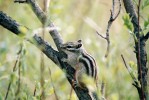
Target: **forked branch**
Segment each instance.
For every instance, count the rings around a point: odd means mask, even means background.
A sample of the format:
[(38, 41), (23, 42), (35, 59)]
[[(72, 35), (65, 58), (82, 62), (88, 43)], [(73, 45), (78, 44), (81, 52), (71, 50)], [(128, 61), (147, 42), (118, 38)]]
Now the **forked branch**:
[(109, 11), (111, 12), (110, 19), (109, 19), (106, 31), (106, 36), (105, 37), (98, 32), (96, 30), (96, 32), (99, 36), (107, 41), (107, 48), (105, 56), (106, 58), (108, 56), (110, 49), (110, 36), (109, 31), (112, 24), (116, 19), (120, 13), (121, 9), (121, 2), (122, 1), (118, 0), (118, 10), (119, 11), (115, 12), (116, 8), (116, 4), (115, 6), (116, 1), (114, 0), (113, 0), (112, 7), (113, 8)]

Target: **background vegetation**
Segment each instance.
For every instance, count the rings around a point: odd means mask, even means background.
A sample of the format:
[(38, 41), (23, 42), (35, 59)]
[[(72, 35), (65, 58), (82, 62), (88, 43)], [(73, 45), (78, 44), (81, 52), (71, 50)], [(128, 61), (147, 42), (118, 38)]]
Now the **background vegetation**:
[[(134, 48), (133, 35), (129, 34), (128, 30), (124, 24), (123, 18), (127, 16), (123, 7), (119, 16), (113, 24), (110, 30), (110, 37), (111, 41), (110, 50), (108, 58), (104, 58), (106, 51), (106, 41), (100, 37), (96, 33), (96, 29), (101, 34), (105, 35), (107, 25), (110, 15), (110, 10), (112, 5), (112, 1), (106, 0), (58, 0), (51, 0), (49, 11), (50, 17), (58, 28), (61, 34), (65, 41), (72, 41), (82, 39), (83, 42), (86, 49), (96, 60), (99, 70), (99, 75), (98, 73), (99, 81), (99, 86), (103, 80), (105, 84), (105, 97), (109, 100), (135, 100), (139, 99), (138, 94), (136, 88), (132, 84), (132, 80), (121, 58), (121, 54), (123, 54), (127, 63), (133, 67), (134, 72), (137, 71), (136, 65), (136, 60), (134, 52)], [(18, 75), (17, 71), (12, 72), (15, 62), (17, 58), (17, 53), (20, 47), (20, 43), (22, 43), (22, 39), (13, 34), (9, 34), (10, 31), (0, 27), (0, 99), (4, 98), (6, 94), (8, 86), (10, 80), (12, 80), (12, 84), (9, 92), (8, 100), (15, 98), (15, 94), (17, 89)], [(41, 91), (40, 82), (40, 51), (36, 47), (26, 41), (24, 44), (25, 46), (22, 60), (21, 73), (21, 88), (19, 96), (25, 99), (34, 99), (33, 94), (36, 86), (36, 95), (39, 96)], [(46, 70), (44, 74), (45, 78), (45, 90), (47, 99), (54, 99), (54, 93), (53, 86), (51, 82), (49, 71), (49, 67), (51, 70), (52, 81), (53, 81), (56, 93), (60, 99), (65, 100), (69, 98), (70, 91), (71, 87), (67, 81), (64, 74), (58, 67), (45, 56), (45, 66)], [(32, 11), (28, 5), (24, 4), (16, 4), (11, 0), (0, 0), (0, 10), (3, 11), (20, 23), (28, 27), (33, 30), (35, 30), (42, 27), (42, 25)], [(141, 10), (141, 21), (140, 21), (142, 28), (144, 25), (144, 21), (149, 20), (149, 16), (148, 12), (149, 6), (147, 6)], [(47, 32), (44, 39), (54, 45), (52, 40)], [(147, 54), (149, 49), (149, 41), (147, 41)], [(42, 0), (37, 0), (42, 7)], [(74, 100), (76, 97), (75, 93), (73, 93)]]

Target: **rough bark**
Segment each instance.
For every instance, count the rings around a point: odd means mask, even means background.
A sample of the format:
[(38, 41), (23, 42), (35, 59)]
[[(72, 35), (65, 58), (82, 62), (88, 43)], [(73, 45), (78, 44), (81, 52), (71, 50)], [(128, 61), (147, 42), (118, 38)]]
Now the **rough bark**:
[[(148, 32), (146, 36), (141, 35), (140, 36), (139, 31), (141, 32), (142, 31), (140, 27), (139, 29), (138, 20), (138, 18), (135, 10), (134, 7), (132, 0), (123, 0), (125, 9), (126, 9), (126, 11), (132, 19), (131, 21), (134, 27), (134, 36), (135, 34), (138, 40), (137, 42), (136, 40), (135, 42), (135, 51), (137, 60), (138, 70), (138, 79), (141, 85), (141, 87), (137, 86), (136, 87), (138, 91), (140, 99), (141, 100), (148, 100), (149, 98), (149, 94), (147, 89), (148, 83), (147, 72), (148, 74), (147, 59), (146, 46), (146, 42), (148, 38)], [(140, 42), (138, 47), (138, 42), (139, 41)], [(139, 64), (139, 62), (140, 63), (140, 67)], [(139, 54), (140, 52), (140, 56)], [(139, 50), (141, 51), (138, 51)], [(139, 61), (140, 59), (140, 62)]]

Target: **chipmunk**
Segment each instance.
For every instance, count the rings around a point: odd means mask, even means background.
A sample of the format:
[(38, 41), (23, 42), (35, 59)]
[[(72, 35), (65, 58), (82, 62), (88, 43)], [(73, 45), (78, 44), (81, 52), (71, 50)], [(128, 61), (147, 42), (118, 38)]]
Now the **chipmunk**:
[(82, 78), (83, 74), (84, 74), (91, 77), (92, 78), (96, 81), (97, 77), (97, 70), (96, 63), (93, 57), (89, 55), (83, 47), (82, 41), (80, 40), (77, 41), (73, 42), (68, 42), (64, 44), (61, 44), (60, 46), (62, 51), (67, 54), (67, 58), (64, 58), (63, 61), (66, 62), (74, 68), (76, 72), (75, 71), (74, 81), (77, 83), (74, 85), (78, 85), (80, 87), (84, 87), (85, 84), (87, 84), (82, 82)]

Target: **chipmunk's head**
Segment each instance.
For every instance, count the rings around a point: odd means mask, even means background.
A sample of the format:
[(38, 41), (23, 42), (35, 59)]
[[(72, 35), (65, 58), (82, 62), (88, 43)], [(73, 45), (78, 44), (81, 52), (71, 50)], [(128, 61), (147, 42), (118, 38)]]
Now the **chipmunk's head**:
[(82, 45), (83, 47), (82, 42), (81, 40), (77, 40), (79, 41), (72, 42), (68, 42), (64, 44), (61, 44), (60, 46), (62, 50), (62, 51), (67, 52), (67, 51), (72, 52), (77, 52), (75, 53), (79, 52), (78, 53), (82, 50)]

